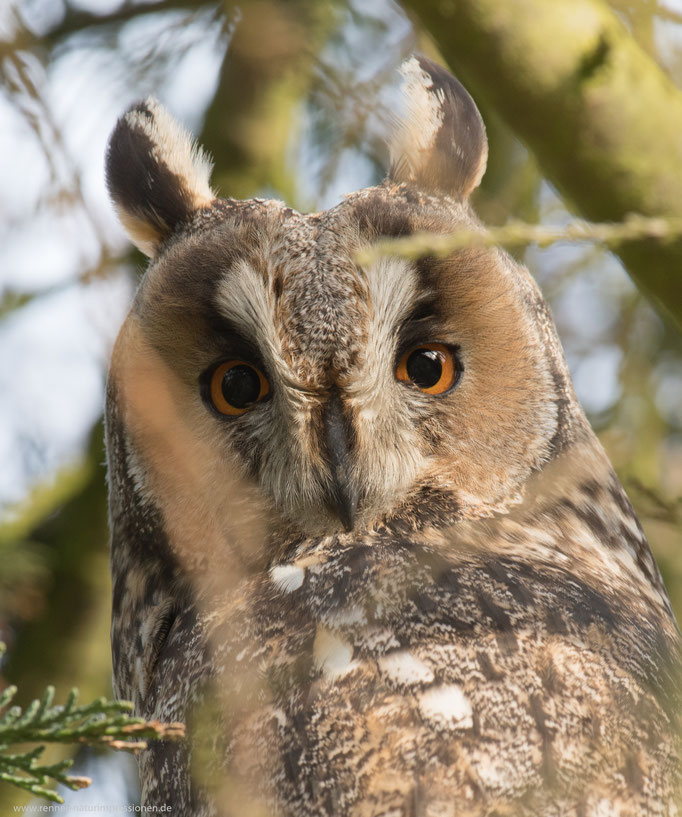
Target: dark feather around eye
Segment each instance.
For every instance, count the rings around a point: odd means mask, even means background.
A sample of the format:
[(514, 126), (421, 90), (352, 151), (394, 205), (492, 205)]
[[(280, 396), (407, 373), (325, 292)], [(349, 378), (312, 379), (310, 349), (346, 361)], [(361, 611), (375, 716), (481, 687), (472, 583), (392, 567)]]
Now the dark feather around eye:
[(228, 320), (219, 314), (212, 312), (209, 318), (207, 315), (207, 325), (209, 332), (209, 337), (212, 347), (219, 351), (219, 356), (225, 358), (237, 358), (252, 361), (258, 368), (265, 369), (264, 363), (257, 346), (246, 337)]
[(442, 333), (442, 324), (431, 305), (425, 303), (416, 308), (401, 325), (398, 334), (397, 356), (399, 359), (406, 350), (425, 340), (439, 337)]

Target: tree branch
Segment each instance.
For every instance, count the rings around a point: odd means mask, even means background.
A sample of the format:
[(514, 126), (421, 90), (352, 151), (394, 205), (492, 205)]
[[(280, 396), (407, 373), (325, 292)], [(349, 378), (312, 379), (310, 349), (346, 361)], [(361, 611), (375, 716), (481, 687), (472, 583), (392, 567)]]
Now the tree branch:
[(418, 233), (404, 237), (381, 240), (355, 254), (359, 264), (368, 264), (386, 255), (395, 255), (410, 259), (416, 259), (426, 256), (444, 257), (456, 251), (470, 247), (491, 247), (499, 245), (507, 247), (521, 246), (532, 243), (544, 248), (557, 242), (576, 241), (591, 241), (605, 244), (610, 247), (617, 247), (626, 243), (649, 238), (666, 244), (682, 237), (682, 219), (647, 218), (631, 214), (621, 223), (595, 223), (576, 221), (563, 227), (554, 227), (513, 221), (501, 226), (484, 229), (461, 229), (449, 234), (436, 235), (430, 232)]
[[(91, 782), (89, 778), (73, 776), (66, 774), (74, 761), (67, 759), (51, 764), (40, 763), (44, 745), (12, 752), (13, 747), (28, 743), (86, 744), (137, 753), (148, 747), (147, 739), (179, 740), (185, 737), (185, 726), (179, 723), (162, 723), (131, 716), (132, 704), (126, 701), (110, 701), (100, 698), (86, 705), (77, 705), (78, 690), (72, 689), (64, 706), (53, 706), (55, 687), (47, 687), (40, 699), (36, 699), (25, 709), (11, 705), (17, 689), (10, 685), (0, 695), (0, 781), (12, 784), (30, 793), (40, 795), (54, 802), (63, 803), (62, 797), (48, 785), (54, 781), (75, 790), (87, 787)], [(0, 644), (0, 656), (5, 646)]]
[(116, 9), (105, 14), (99, 14), (79, 9), (67, 4), (65, 13), (59, 22), (39, 37), (34, 38), (24, 31), (19, 45), (23, 48), (39, 45), (55, 46), (72, 35), (116, 25), (121, 25), (146, 14), (172, 10), (185, 9), (189, 10), (204, 5), (212, 5), (208, 0), (147, 0), (139, 3), (124, 2)]
[[(600, 0), (518, 0), (512, 4), (493, 0), (404, 0), (431, 34), (444, 55), (476, 93), (485, 96), (536, 155), (543, 171), (583, 216), (595, 221), (622, 221), (630, 212), (652, 217), (682, 218), (682, 96), (662, 70), (644, 53), (610, 9)], [(619, 246), (618, 252), (636, 283), (661, 311), (682, 327), (682, 239), (665, 243), (644, 239)]]

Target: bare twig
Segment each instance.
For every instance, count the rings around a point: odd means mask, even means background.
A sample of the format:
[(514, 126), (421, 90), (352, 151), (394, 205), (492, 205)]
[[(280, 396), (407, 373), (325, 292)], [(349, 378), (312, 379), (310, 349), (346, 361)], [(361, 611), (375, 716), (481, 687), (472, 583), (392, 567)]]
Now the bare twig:
[(462, 229), (449, 234), (418, 233), (410, 236), (393, 239), (380, 240), (368, 248), (364, 248), (355, 255), (358, 263), (367, 264), (387, 255), (395, 255), (410, 259), (415, 259), (426, 256), (444, 257), (454, 252), (471, 247), (518, 246), (533, 243), (543, 248), (558, 242), (573, 241), (592, 241), (612, 246), (645, 239), (652, 239), (662, 242), (674, 241), (682, 236), (682, 218), (649, 218), (631, 213), (623, 222), (603, 223), (575, 221), (561, 228), (513, 221), (498, 227), (474, 229)]

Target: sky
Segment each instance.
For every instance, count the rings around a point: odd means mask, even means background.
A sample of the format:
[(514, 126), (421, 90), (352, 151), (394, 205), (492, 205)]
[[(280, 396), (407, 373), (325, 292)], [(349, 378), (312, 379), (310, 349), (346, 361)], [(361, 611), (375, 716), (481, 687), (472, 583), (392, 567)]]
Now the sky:
[[(125, 250), (128, 241), (115, 216), (105, 188), (103, 166), (107, 140), (118, 116), (133, 102), (154, 92), (189, 127), (198, 128), (206, 104), (213, 94), (222, 55), (215, 36), (203, 36), (199, 25), (192, 35), (182, 34), (187, 44), (171, 73), (158, 84), (153, 77), (126, 72), (115, 55), (92, 48), (63, 54), (47, 72), (37, 60), (29, 60), (27, 71), (45, 106), (29, 105), (29, 114), (38, 115), (42, 124), (38, 135), (6, 93), (0, 92), (0, 297), (9, 290), (40, 293), (40, 297), (0, 321), (0, 508), (19, 501), (32, 483), (50, 478), (57, 468), (77, 458), (90, 428), (102, 411), (106, 366), (114, 339), (129, 306), (138, 272), (117, 263), (108, 263), (103, 275), (83, 285), (78, 278), (101, 261), (101, 247), (113, 259)], [(162, 48), (158, 22), (149, 19), (127, 26), (123, 36), (125, 48), (135, 54), (141, 43), (155, 42)], [(83, 192), (62, 201), (63, 189)], [(40, 140), (51, 143), (49, 163)], [(8, 26), (0, 16), (0, 33)], [(104, 3), (90, 4), (99, 11)], [(46, 4), (28, 3), (29, 8)]]

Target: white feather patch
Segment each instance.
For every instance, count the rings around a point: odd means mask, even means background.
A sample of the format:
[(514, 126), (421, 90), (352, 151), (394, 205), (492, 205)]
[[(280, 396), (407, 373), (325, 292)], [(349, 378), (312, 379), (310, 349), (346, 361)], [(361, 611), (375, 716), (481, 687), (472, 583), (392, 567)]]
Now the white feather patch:
[(419, 696), (419, 705), (422, 715), (427, 719), (443, 726), (461, 728), (473, 728), (473, 713), (470, 703), (459, 686), (455, 684), (448, 684), (429, 688)]
[(235, 325), (247, 338), (258, 339), (259, 345), (266, 358), (266, 362), (277, 365), (282, 365), (280, 354), (280, 341), (275, 324), (274, 306), (265, 278), (245, 260), (240, 260), (218, 286), (215, 299), (217, 307), (221, 314)]
[(302, 586), (305, 576), (305, 572), (304, 568), (291, 564), (281, 564), (273, 566), (270, 570), (270, 577), (274, 585), (281, 591), (287, 593), (292, 592), (298, 589)]
[(434, 91), (432, 78), (420, 65), (416, 58), (412, 57), (401, 65), (400, 72), (404, 78), (402, 93), (402, 101), (404, 108), (402, 115), (396, 117), (388, 145), (390, 153), (391, 166), (400, 169), (399, 174), (401, 179), (415, 180), (434, 146), (437, 135), (444, 121), (444, 95), (442, 90)]
[(360, 664), (352, 659), (352, 646), (330, 631), (323, 627), (318, 627), (313, 647), (313, 652), (316, 665), (329, 678), (338, 678), (357, 668)]
[(359, 408), (360, 414), (366, 422), (370, 423), (378, 419), (384, 408), (383, 391), (376, 383), (377, 373), (382, 373), (386, 379), (384, 387), (393, 381), (393, 369), (392, 362), (395, 351), (397, 329), (417, 303), (428, 293), (418, 292), (418, 280), (413, 265), (406, 259), (386, 257), (370, 265), (364, 270), (369, 292), (368, 300), (371, 305), (371, 324), (369, 335), (373, 340), (366, 350), (366, 363), (360, 379), (354, 386), (362, 394), (362, 402)]
[(434, 675), (431, 669), (424, 662), (407, 650), (399, 650), (383, 656), (378, 659), (380, 669), (389, 679), (397, 684), (411, 685), (421, 683), (431, 683), (434, 679)]

